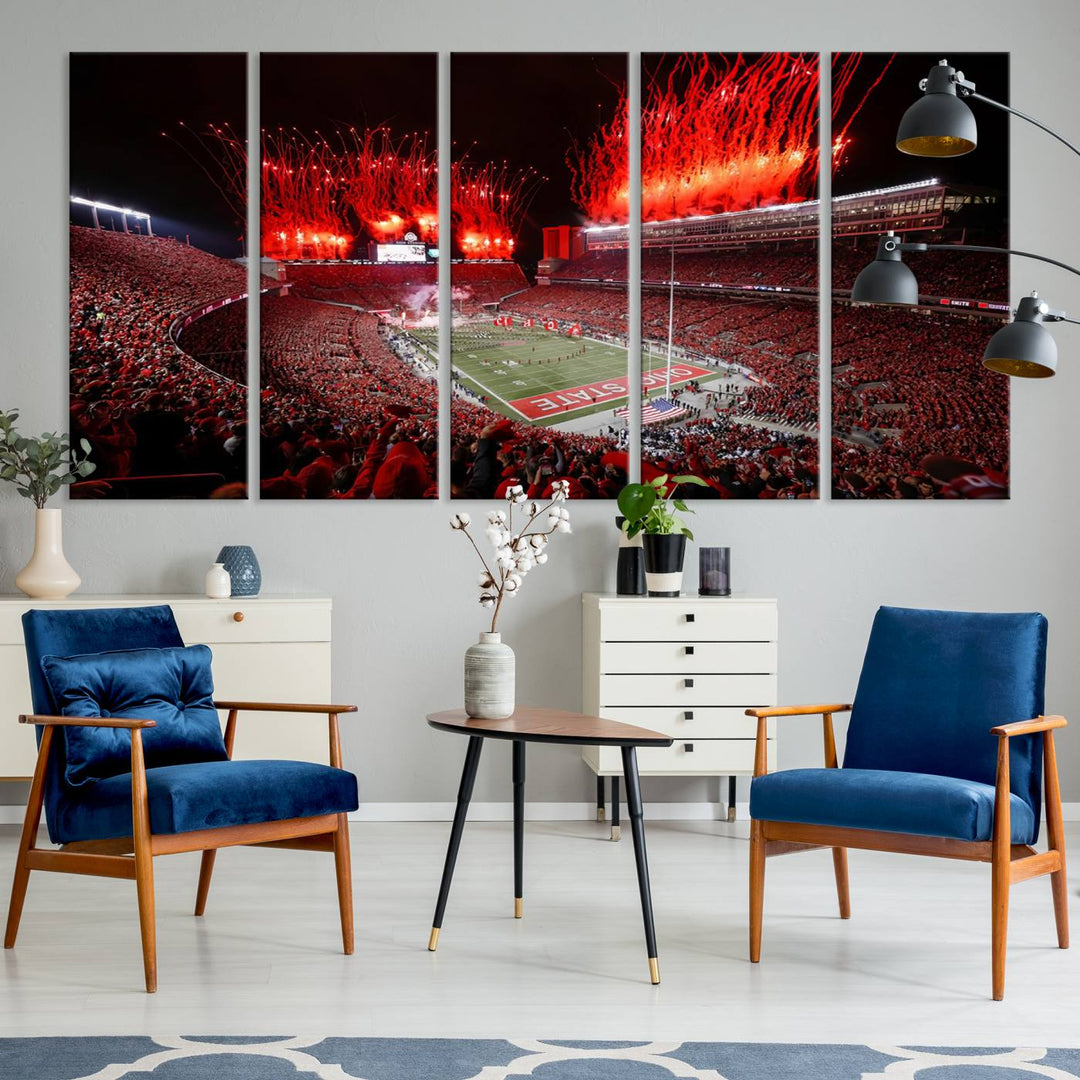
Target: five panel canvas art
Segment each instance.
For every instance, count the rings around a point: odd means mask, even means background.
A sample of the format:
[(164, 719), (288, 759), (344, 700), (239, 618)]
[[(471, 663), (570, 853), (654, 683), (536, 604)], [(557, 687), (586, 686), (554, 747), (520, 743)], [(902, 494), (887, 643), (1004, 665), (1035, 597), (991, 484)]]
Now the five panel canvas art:
[[(641, 394), (641, 474), (693, 472), (706, 481), (693, 498), (816, 498), (820, 492), (820, 433), (831, 432), (831, 496), (844, 499), (1007, 497), (1009, 381), (978, 363), (985, 336), (1009, 316), (1007, 260), (986, 254), (937, 252), (918, 255), (919, 305), (903, 308), (851, 304), (851, 283), (886, 231), (927, 242), (1008, 246), (1008, 142), (1004, 119), (971, 155), (939, 161), (901, 155), (892, 144), (897, 122), (936, 55), (834, 53), (831, 67), (831, 132), (823, 146), (819, 124), (822, 71), (817, 53), (683, 53), (640, 56), (640, 149), (631, 156), (627, 53), (464, 53), (450, 57), (450, 155), (437, 155), (438, 79), (435, 53), (270, 53), (259, 56), (259, 236), (248, 237), (247, 57), (243, 54), (82, 53), (71, 55), (70, 431), (89, 441), (98, 471), (72, 488), (73, 498), (247, 498), (248, 454), (257, 453), (262, 499), (488, 498), (517, 483), (539, 498), (565, 478), (574, 498), (613, 498), (629, 477), (630, 396)], [(450, 474), (439, 477), (439, 248), (450, 253)], [(831, 418), (818, 416), (820, 229), (831, 231)], [(248, 431), (248, 259), (259, 259), (258, 439)], [(631, 246), (640, 234), (640, 366), (630, 363)], [(978, 54), (980, 86), (1008, 101), (1008, 55)], [(438, 221), (439, 168), (449, 171), (450, 221)], [(820, 202), (820, 168), (831, 169), (831, 203)]]

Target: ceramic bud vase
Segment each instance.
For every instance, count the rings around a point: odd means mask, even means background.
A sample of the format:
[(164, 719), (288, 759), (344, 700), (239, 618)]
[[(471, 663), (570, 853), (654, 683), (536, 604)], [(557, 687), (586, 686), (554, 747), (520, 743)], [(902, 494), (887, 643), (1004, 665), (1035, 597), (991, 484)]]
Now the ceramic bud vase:
[(217, 599), (230, 597), (232, 589), (230, 573), (225, 569), (223, 562), (215, 562), (205, 574), (205, 595), (209, 598)]
[(62, 511), (58, 509), (37, 509), (35, 519), (35, 544), (32, 559), (16, 577), (15, 584), (24, 594), (37, 599), (62, 599), (74, 592), (81, 585), (81, 579), (64, 557), (62, 546)]
[(513, 714), (515, 705), (515, 655), (512, 649), (501, 642), (501, 635), (497, 632), (481, 632), (477, 643), (467, 648), (464, 661), (464, 691), (465, 711), (470, 718), (503, 719)]
[(676, 534), (645, 534), (644, 542), (645, 575), (649, 596), (666, 597), (678, 597), (681, 593), (686, 541), (686, 536), (681, 533)]

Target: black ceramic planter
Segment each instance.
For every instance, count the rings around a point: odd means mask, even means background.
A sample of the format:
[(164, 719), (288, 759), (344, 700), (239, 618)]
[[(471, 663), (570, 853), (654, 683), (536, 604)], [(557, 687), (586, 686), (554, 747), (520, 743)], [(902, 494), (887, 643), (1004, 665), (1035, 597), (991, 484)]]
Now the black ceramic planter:
[(686, 538), (683, 533), (677, 534), (645, 534), (643, 540), (646, 582), (649, 596), (678, 597), (681, 592), (683, 567), (686, 547)]

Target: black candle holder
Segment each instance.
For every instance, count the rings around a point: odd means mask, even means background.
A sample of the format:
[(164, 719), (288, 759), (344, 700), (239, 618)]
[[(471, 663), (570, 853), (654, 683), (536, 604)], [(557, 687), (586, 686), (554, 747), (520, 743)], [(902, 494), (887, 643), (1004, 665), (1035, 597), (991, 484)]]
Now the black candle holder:
[(731, 596), (730, 571), (730, 547), (701, 547), (699, 551), (699, 596)]

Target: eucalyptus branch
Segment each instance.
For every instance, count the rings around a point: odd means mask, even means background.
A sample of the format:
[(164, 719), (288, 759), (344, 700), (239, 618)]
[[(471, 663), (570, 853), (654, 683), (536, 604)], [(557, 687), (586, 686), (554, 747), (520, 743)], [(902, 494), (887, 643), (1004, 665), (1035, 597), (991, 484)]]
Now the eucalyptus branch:
[(19, 416), (18, 409), (5, 412), (0, 410), (0, 480), (12, 483), (22, 497), (30, 499), (38, 509), (44, 509), (49, 498), (58, 492), (62, 486), (70, 485), (80, 478), (90, 475), (97, 466), (88, 460), (92, 448), (86, 439), (79, 439), (82, 458), (72, 446), (68, 435), (47, 432), (36, 438), (21, 436), (15, 425)]

